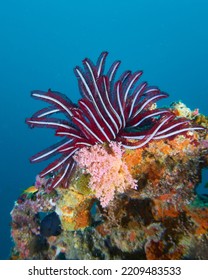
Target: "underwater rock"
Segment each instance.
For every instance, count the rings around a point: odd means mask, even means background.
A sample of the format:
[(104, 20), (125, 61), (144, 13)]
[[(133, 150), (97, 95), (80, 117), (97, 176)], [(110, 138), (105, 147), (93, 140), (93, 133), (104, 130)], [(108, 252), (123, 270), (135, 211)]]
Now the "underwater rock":
[[(202, 194), (197, 194), (196, 189), (201, 180), (201, 170), (208, 166), (208, 147), (202, 143), (208, 139), (206, 117), (191, 114), (189, 110), (191, 122), (204, 126), (204, 130), (191, 132), (168, 139), (149, 142), (146, 146), (133, 150), (124, 149), (122, 156), (122, 160), (132, 177), (137, 183), (137, 188), (127, 188), (122, 192), (117, 192), (115, 187), (112, 197), (107, 206), (103, 207), (99, 200), (99, 196), (89, 187), (90, 177), (85, 168), (77, 166), (68, 188), (60, 186), (49, 193), (46, 184), (50, 183), (50, 180), (44, 180), (32, 194), (21, 196), (17, 200), (11, 213), (12, 218), (11, 233), (14, 243), (11, 254), (11, 259), (159, 259), (208, 259), (208, 204), (207, 197)], [(40, 212), (48, 214), (41, 221)], [(103, 146), (109, 153), (109, 147)]]

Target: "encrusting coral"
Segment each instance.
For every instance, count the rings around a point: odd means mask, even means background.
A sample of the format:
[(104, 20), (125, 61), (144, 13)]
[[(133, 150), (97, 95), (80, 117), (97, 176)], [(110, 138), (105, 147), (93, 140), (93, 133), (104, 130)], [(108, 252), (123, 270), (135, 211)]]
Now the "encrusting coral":
[[(186, 134), (166, 139), (160, 139), (150, 142), (146, 146), (133, 150), (121, 148), (120, 144), (116, 142), (104, 143), (82, 148), (74, 155), (74, 159), (77, 163), (76, 171), (71, 179), (69, 189), (61, 186), (48, 193), (51, 182), (50, 176), (43, 178), (37, 176), (35, 185), (25, 190), (17, 200), (11, 213), (12, 219), (12, 226), (11, 233), (15, 244), (11, 253), (11, 259), (208, 259), (208, 198), (197, 194), (197, 186), (201, 180), (201, 170), (208, 165), (208, 150), (207, 117), (201, 115), (197, 112), (195, 117), (190, 113), (191, 122), (201, 125), (206, 129), (202, 130), (186, 132)], [(177, 102), (172, 106), (172, 110), (178, 110)], [(49, 223), (49, 218), (55, 220)], [(50, 216), (51, 213), (57, 213)]]

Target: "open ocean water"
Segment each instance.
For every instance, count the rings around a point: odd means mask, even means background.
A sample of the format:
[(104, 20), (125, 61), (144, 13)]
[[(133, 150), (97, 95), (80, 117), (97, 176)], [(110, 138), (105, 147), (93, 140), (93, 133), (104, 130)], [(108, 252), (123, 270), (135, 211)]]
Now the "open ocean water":
[[(8, 259), (12, 243), (10, 235), (10, 213), (15, 201), (23, 190), (33, 184), (37, 173), (42, 170), (46, 163), (32, 165), (29, 161), (30, 156), (52, 144), (56, 141), (51, 130), (43, 129), (30, 130), (25, 123), (25, 118), (30, 116), (45, 104), (34, 100), (30, 96), (30, 91), (34, 89), (46, 90), (50, 88), (67, 94), (73, 101), (77, 101), (80, 97), (76, 79), (73, 71), (73, 67), (81, 64), (82, 59), (86, 57), (96, 60), (100, 53), (105, 50), (109, 51), (108, 64), (119, 58), (122, 62), (121, 69), (144, 70), (143, 79), (169, 93), (170, 97), (158, 103), (168, 105), (174, 101), (182, 100), (191, 109), (199, 108), (201, 113), (208, 115), (208, 15), (208, 0), (108, 0), (102, 1), (96, 0), (80, 1), (62, 0), (8, 0), (1, 1), (0, 18), (0, 94), (1, 98), (0, 107), (0, 152), (1, 156), (0, 167), (0, 259)], [(201, 192), (208, 192), (203, 187), (208, 180), (208, 174), (205, 169), (202, 177)]]

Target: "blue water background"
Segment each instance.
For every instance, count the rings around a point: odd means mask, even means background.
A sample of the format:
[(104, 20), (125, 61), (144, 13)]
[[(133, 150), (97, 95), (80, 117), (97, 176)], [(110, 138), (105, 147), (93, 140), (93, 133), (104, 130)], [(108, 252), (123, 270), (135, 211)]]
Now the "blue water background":
[[(11, 245), (10, 230), (10, 212), (14, 203), (21, 191), (33, 184), (37, 174), (46, 164), (30, 165), (28, 158), (32, 155), (56, 141), (53, 135), (53, 131), (38, 129), (31, 130), (25, 124), (25, 118), (46, 104), (30, 98), (30, 91), (34, 89), (46, 90), (50, 88), (65, 93), (74, 101), (78, 100), (80, 96), (73, 70), (73, 66), (80, 65), (83, 58), (88, 57), (95, 60), (103, 49), (109, 51), (108, 65), (116, 59), (122, 59), (122, 70), (130, 69), (135, 70), (140, 69), (144, 70), (143, 80), (147, 80), (150, 84), (159, 86), (163, 90), (170, 94), (170, 98), (158, 103), (167, 105), (174, 101), (181, 100), (191, 108), (199, 108), (201, 113), (208, 114), (208, 70), (208, 0), (196, 0), (108, 0), (102, 1), (96, 0), (80, 1), (60, 0), (22, 0), (16, 1), (9, 0), (1, 2), (0, 17), (0, 132), (1, 165), (0, 172), (1, 183), (0, 192), (0, 223), (1, 227), (0, 242), (0, 259), (8, 259)], [(206, 171), (203, 180), (208, 181)]]

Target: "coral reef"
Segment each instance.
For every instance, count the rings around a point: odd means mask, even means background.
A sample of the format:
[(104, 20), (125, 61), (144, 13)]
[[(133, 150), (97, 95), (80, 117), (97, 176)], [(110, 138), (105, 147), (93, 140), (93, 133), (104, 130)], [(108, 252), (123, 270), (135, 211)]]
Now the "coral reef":
[[(114, 78), (121, 62), (116, 60), (106, 72), (105, 69), (105, 62), (108, 52), (102, 52), (95, 64), (87, 58), (83, 60), (83, 70), (78, 65), (74, 70), (77, 77), (80, 91), (82, 97), (76, 105), (65, 95), (59, 92), (48, 89), (48, 91), (35, 90), (31, 92), (31, 96), (37, 99), (47, 102), (49, 106), (40, 110), (33, 114), (31, 118), (27, 118), (26, 122), (31, 128), (38, 127), (43, 127), (55, 129), (55, 135), (64, 139), (31, 157), (30, 161), (33, 163), (39, 162), (55, 156), (57, 157), (43, 170), (39, 174), (41, 178), (52, 173), (56, 173), (48, 189), (49, 191), (61, 185), (68, 187), (70, 178), (72, 177), (76, 164), (73, 158), (74, 154), (82, 148), (90, 147), (97, 144), (101, 144), (117, 142), (121, 146), (128, 149), (137, 149), (156, 139), (163, 139), (172, 137), (190, 131), (203, 129), (196, 125), (192, 126), (189, 119), (194, 119), (199, 112), (198, 108), (193, 112), (180, 102), (173, 104), (174, 110), (166, 108), (157, 108), (156, 102), (162, 98), (168, 97), (168, 94), (163, 92), (157, 87), (153, 86), (149, 86), (147, 82), (138, 82), (143, 72), (139, 71), (133, 72), (128, 70), (123, 72), (118, 79)], [(112, 195), (100, 195), (95, 187), (97, 196), (102, 198), (102, 204), (106, 206), (114, 195), (114, 188), (109, 190)], [(126, 188), (128, 183), (122, 183), (122, 188)], [(91, 180), (90, 184), (93, 189), (95, 186)], [(87, 168), (92, 170), (92, 166)], [(129, 184), (133, 186), (134, 182)]]
[(204, 130), (191, 131), (166, 139), (157, 139), (138, 149), (132, 150), (120, 147), (118, 142), (102, 143), (80, 149), (74, 156), (77, 165), (73, 176), (70, 180), (68, 189), (61, 185), (49, 192), (52, 179), (50, 176), (43, 178), (37, 176), (35, 185), (25, 190), (17, 200), (11, 213), (12, 218), (11, 233), (14, 243), (11, 253), (11, 259), (208, 259), (208, 197), (197, 194), (197, 187), (201, 180), (201, 171), (208, 166), (208, 118), (202, 115), (196, 110), (192, 111), (180, 102), (172, 105), (171, 110), (179, 116), (184, 116), (189, 119), (193, 126), (199, 125), (203, 126)]

